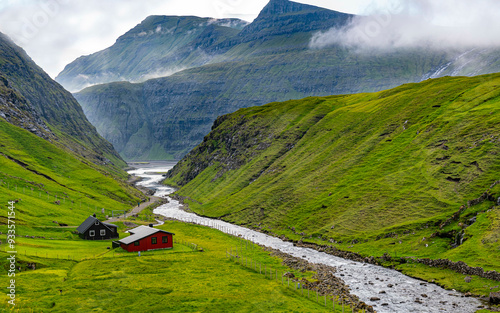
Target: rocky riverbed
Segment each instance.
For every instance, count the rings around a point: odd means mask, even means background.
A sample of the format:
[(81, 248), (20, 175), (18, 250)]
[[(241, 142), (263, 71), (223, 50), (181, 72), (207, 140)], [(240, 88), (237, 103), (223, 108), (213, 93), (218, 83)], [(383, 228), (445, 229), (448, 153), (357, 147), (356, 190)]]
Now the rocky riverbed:
[(436, 285), (409, 277), (394, 270), (371, 264), (345, 259), (309, 248), (296, 245), (268, 235), (222, 221), (205, 218), (182, 210), (181, 205), (177, 200), (171, 199), (169, 203), (161, 206), (153, 213), (183, 221), (195, 223), (224, 230), (224, 232), (238, 236), (272, 249), (280, 251), (292, 257), (306, 261), (311, 264), (325, 265), (336, 269), (334, 276), (341, 279), (350, 290), (350, 294), (355, 295), (362, 302), (371, 307), (378, 312), (385, 312), (404, 313), (417, 312), (421, 313), (446, 312), (466, 313), (475, 312), (481, 305), (480, 300), (470, 297), (466, 297), (459, 292), (446, 290)]

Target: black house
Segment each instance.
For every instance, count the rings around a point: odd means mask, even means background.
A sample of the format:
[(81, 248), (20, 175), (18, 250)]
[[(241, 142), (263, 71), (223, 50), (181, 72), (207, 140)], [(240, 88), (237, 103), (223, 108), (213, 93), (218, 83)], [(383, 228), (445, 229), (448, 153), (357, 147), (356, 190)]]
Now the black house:
[(77, 229), (79, 235), (82, 239), (91, 240), (99, 240), (112, 239), (119, 238), (117, 226), (112, 224), (102, 222), (96, 218), (95, 214), (87, 218)]

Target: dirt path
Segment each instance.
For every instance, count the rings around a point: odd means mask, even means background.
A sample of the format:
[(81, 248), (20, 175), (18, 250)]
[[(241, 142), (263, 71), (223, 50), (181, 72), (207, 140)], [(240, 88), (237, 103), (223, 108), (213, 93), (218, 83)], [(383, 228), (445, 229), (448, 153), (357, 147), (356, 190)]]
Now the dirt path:
[(157, 201), (162, 200), (162, 198), (154, 196), (149, 196), (149, 201), (140, 203), (140, 205), (135, 207), (130, 211), (124, 215), (121, 215), (113, 218), (109, 218), (106, 222), (114, 222), (120, 219), (126, 218), (128, 216), (139, 213), (150, 205), (156, 202)]

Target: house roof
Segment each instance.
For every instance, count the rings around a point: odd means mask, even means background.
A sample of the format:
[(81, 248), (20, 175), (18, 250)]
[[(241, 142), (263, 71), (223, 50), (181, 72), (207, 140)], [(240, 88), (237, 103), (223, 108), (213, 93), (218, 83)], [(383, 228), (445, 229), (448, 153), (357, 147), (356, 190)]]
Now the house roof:
[(78, 232), (83, 234), (84, 233), (93, 225), (94, 225), (96, 221), (100, 222), (102, 224), (107, 228), (113, 227), (117, 228), (117, 226), (112, 224), (106, 223), (99, 221), (96, 217), (92, 216), (89, 216), (77, 229)]
[(175, 235), (175, 234), (170, 232), (158, 229), (151, 227), (144, 226), (140, 226), (133, 229), (129, 230), (129, 232), (131, 235), (127, 237), (117, 241), (117, 242), (125, 244), (129, 244), (141, 239), (142, 239), (156, 233), (161, 232), (163, 233)]
[(118, 226), (113, 224), (102, 222), (101, 223), (109, 227), (118, 228)]

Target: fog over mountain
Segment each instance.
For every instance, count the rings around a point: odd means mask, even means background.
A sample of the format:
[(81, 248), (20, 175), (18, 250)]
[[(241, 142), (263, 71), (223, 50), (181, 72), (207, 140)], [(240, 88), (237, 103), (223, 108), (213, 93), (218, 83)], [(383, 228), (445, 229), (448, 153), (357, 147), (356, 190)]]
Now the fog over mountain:
[(487, 48), (500, 46), (500, 20), (497, 15), (500, 10), (500, 2), (491, 0), (468, 1), (464, 0), (452, 1), (410, 0), (394, 2), (385, 8), (376, 8), (368, 15), (354, 17), (347, 26), (340, 28), (333, 28), (326, 32), (318, 33), (311, 39), (311, 47), (320, 48), (337, 44), (342, 44), (346, 46), (364, 48), (377, 48), (383, 50), (391, 50), (395, 48), (414, 48), (421, 47), (439, 50), (452, 48), (456, 49), (471, 48)]

